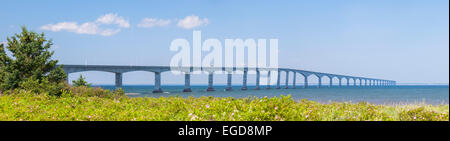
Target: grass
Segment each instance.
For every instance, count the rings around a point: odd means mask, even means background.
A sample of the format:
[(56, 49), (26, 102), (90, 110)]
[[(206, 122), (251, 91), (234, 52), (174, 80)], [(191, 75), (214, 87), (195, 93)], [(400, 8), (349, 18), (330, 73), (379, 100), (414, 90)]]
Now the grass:
[[(5, 121), (112, 121), (140, 121), (144, 120), (183, 121), (197, 120), (204, 121), (214, 120), (221, 121), (449, 121), (449, 104), (436, 106), (428, 105), (376, 105), (362, 102), (360, 103), (350, 103), (344, 102), (324, 104), (313, 101), (306, 100), (294, 101), (290, 96), (286, 96), (267, 98), (234, 98), (204, 97), (197, 98), (191, 97), (186, 98), (178, 97), (166, 97), (152, 98), (148, 97), (134, 98), (129, 98), (123, 95), (105, 97), (94, 93), (88, 96), (75, 94), (71, 91), (66, 91), (60, 96), (52, 96), (45, 94), (34, 94), (30, 92), (21, 90), (17, 91), (13, 94), (6, 94), (0, 95), (0, 120)], [(90, 93), (87, 91), (77, 90), (83, 93)]]

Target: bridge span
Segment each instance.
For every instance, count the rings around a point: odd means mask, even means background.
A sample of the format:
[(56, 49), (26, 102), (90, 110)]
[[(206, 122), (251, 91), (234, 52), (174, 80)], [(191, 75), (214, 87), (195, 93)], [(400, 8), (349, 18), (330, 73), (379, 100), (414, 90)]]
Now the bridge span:
[[(64, 70), (67, 75), (71, 73), (87, 71), (101, 71), (113, 73), (115, 74), (115, 85), (116, 89), (122, 87), (122, 77), (123, 73), (135, 71), (144, 71), (153, 72), (155, 76), (153, 93), (159, 93), (163, 92), (161, 85), (161, 73), (168, 71), (179, 71), (185, 74), (185, 87), (183, 92), (191, 92), (190, 83), (190, 75), (195, 70), (203, 71), (208, 73), (208, 86), (207, 91), (214, 91), (213, 82), (214, 72), (219, 71), (227, 72), (227, 85), (226, 90), (228, 91), (232, 89), (231, 87), (232, 73), (236, 71), (243, 71), (243, 81), (241, 90), (247, 90), (247, 76), (249, 71), (255, 71), (256, 79), (256, 89), (261, 89), (260, 82), (260, 72), (267, 72), (270, 77), (271, 71), (275, 71), (277, 75), (276, 85), (275, 89), (280, 89), (280, 77), (281, 72), (285, 72), (285, 89), (289, 89), (289, 74), (293, 73), (292, 88), (296, 88), (296, 75), (299, 74), (304, 77), (304, 83), (303, 88), (308, 88), (308, 77), (312, 75), (318, 77), (318, 88), (322, 88), (322, 77), (329, 77), (329, 87), (331, 87), (333, 82), (333, 78), (337, 78), (339, 81), (339, 87), (342, 87), (342, 79), (346, 79), (346, 86), (363, 87), (376, 87), (395, 86), (397, 81), (372, 78), (327, 73), (285, 68), (252, 68), (246, 67), (242, 68), (210, 67), (188, 67), (172, 68), (168, 66), (124, 66), (102, 65), (62, 65)], [(270, 89), (272, 85), (267, 84), (265, 88)], [(348, 83), (353, 79), (353, 84)], [(359, 84), (355, 83), (359, 79)]]

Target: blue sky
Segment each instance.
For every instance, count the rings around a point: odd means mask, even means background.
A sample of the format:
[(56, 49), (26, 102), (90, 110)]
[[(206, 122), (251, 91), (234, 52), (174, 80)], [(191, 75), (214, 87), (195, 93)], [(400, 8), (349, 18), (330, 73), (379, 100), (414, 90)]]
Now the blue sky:
[[(168, 65), (172, 56), (176, 53), (169, 50), (170, 42), (178, 37), (192, 40), (192, 30), (202, 30), (202, 39), (213, 38), (223, 40), (227, 38), (275, 38), (279, 39), (279, 66), (285, 67), (333, 73), (395, 80), (399, 83), (449, 83), (449, 1), (445, 0), (347, 0), (337, 1), (333, 0), (295, 1), (241, 1), (237, 0), (193, 1), (86, 1), (79, 0), (59, 1), (42, 0), (36, 1), (14, 0), (2, 1), (0, 12), (0, 42), (6, 41), (6, 37), (11, 36), (20, 31), (20, 26), (24, 25), (33, 31), (46, 33), (47, 37), (53, 39), (55, 53), (54, 58), (65, 64), (139, 65)], [(145, 72), (124, 73), (124, 84), (153, 84), (153, 74)], [(96, 84), (114, 84), (114, 74), (102, 72), (83, 72), (87, 80)], [(167, 73), (163, 75), (163, 84), (183, 84), (183, 77)], [(206, 84), (207, 76), (193, 76), (193, 84)], [(214, 81), (218, 84), (225, 84), (226, 76), (217, 76)], [(239, 84), (240, 77), (235, 77), (233, 84)], [(71, 79), (78, 77), (79, 73), (69, 75)], [(85, 23), (92, 25), (87, 28), (80, 28)], [(114, 20), (100, 19), (108, 15)], [(150, 19), (146, 24), (141, 24), (145, 18)], [(187, 25), (178, 23), (187, 19)], [(250, 85), (254, 78), (250, 77)], [(62, 22), (70, 23), (63, 26)]]

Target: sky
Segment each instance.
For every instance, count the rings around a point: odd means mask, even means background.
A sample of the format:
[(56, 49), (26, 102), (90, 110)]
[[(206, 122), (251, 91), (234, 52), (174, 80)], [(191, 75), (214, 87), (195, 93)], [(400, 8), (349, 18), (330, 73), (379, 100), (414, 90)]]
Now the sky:
[[(393, 80), (400, 84), (449, 84), (449, 0), (346, 0), (258, 1), (223, 0), (207, 1), (200, 0), (160, 1), (114, 1), (100, 0), (96, 1), (70, 0), (61, 1), (53, 0), (2, 0), (0, 11), (0, 42), (5, 42), (7, 38), (21, 31), (21, 25), (39, 33), (44, 32), (48, 38), (53, 40), (54, 58), (62, 64), (115, 65), (140, 65), (145, 66), (168, 65), (175, 52), (168, 50), (173, 39), (184, 38), (191, 42), (194, 29), (202, 32), (202, 39), (215, 38), (220, 40), (241, 38), (266, 39), (277, 38), (278, 42), (280, 67)], [(105, 72), (83, 72), (70, 74), (69, 79), (74, 80), (81, 74), (90, 82), (96, 84), (114, 84), (114, 74)], [(131, 72), (123, 74), (123, 84), (153, 84), (154, 76), (151, 72)], [(163, 72), (162, 84), (183, 84), (185, 77)], [(207, 75), (192, 76), (192, 84), (207, 84)], [(226, 84), (226, 75), (217, 75), (213, 82), (217, 84)], [(242, 79), (237, 74), (233, 79), (233, 84), (240, 84)], [(254, 76), (249, 76), (249, 86), (254, 82)], [(301, 83), (303, 78), (298, 75), (297, 82)], [(318, 81), (311, 78), (311, 82)]]

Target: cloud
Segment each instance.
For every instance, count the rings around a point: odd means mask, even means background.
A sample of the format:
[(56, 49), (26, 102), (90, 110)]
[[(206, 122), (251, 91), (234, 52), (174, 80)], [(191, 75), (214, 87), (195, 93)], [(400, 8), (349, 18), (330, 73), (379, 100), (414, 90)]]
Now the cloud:
[(106, 15), (99, 17), (96, 21), (96, 22), (104, 24), (116, 24), (120, 27), (127, 28), (131, 27), (130, 26), (129, 22), (122, 17), (121, 17), (116, 14), (106, 14)]
[(3, 44), (5, 47), (7, 44), (7, 42), (5, 41), (1, 41), (0, 44)]
[(180, 27), (184, 28), (185, 29), (192, 29), (192, 28), (204, 25), (207, 25), (209, 22), (210, 21), (206, 18), (201, 19), (197, 16), (193, 15), (192, 16), (188, 16), (183, 19), (179, 20), (177, 26)]
[(160, 27), (169, 25), (171, 22), (171, 20), (158, 19), (152, 18), (146, 18), (142, 19), (140, 23), (139, 22), (138, 27), (149, 28), (153, 27), (160, 26)]
[[(40, 29), (45, 30), (56, 32), (62, 31), (73, 32), (79, 34), (100, 35), (105, 36), (109, 36), (117, 34), (120, 30), (122, 28), (129, 28), (130, 26), (129, 22), (122, 17), (117, 16), (117, 14), (107, 14), (97, 18), (97, 20), (93, 22), (87, 22), (79, 24), (76, 22), (62, 22), (54, 24), (48, 24), (40, 27)], [(108, 28), (102, 28), (101, 25), (111, 25), (109, 24), (114, 24), (118, 26), (119, 27), (114, 29)]]

